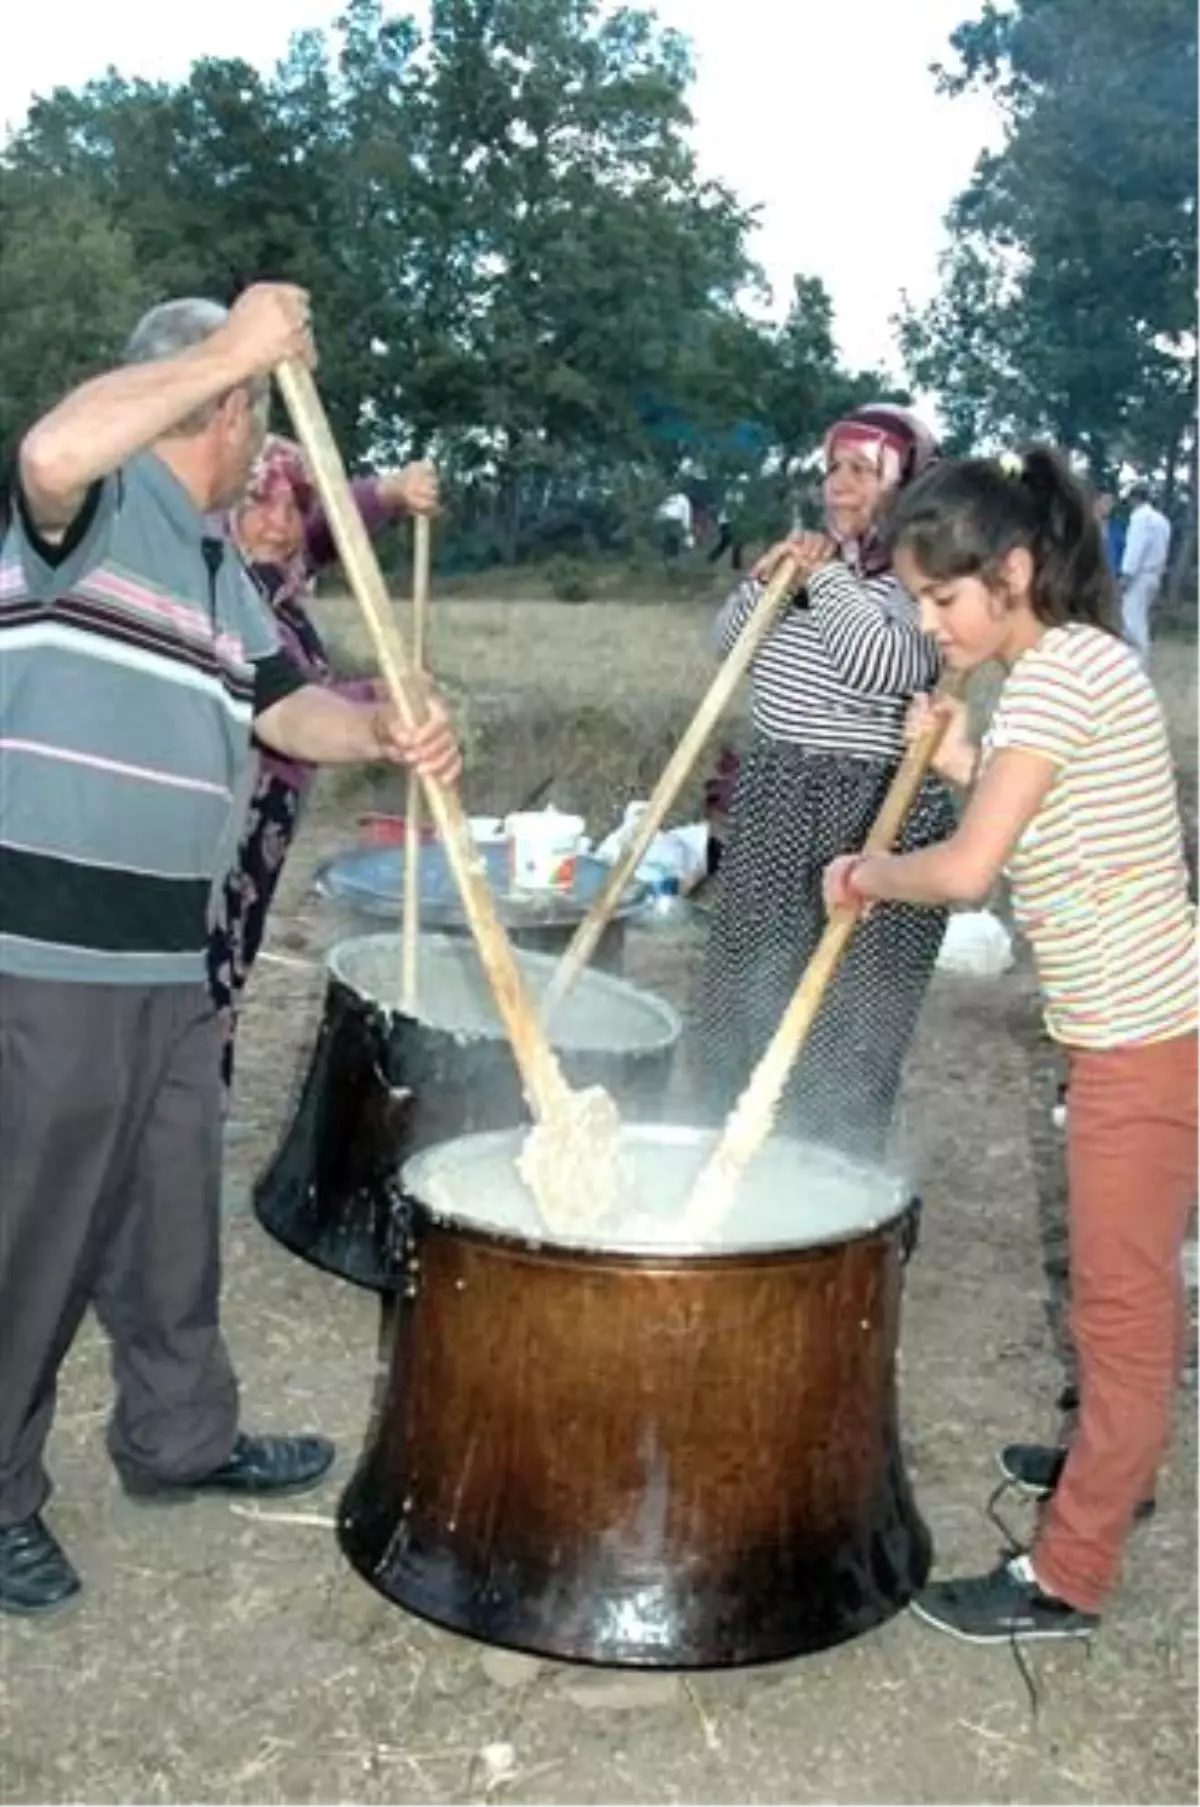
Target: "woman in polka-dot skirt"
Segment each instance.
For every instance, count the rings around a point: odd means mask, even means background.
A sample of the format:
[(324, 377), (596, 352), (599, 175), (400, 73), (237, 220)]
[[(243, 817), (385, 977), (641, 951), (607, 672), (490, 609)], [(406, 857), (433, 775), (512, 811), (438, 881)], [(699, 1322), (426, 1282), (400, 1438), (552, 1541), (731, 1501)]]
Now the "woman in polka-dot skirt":
[[(932, 438), (906, 410), (880, 405), (859, 409), (826, 435), (828, 534), (803, 534), (773, 549), (721, 610), (716, 633), (723, 652), (731, 648), (781, 555), (798, 552), (805, 586), (757, 655), (751, 670), (753, 735), (736, 777), (707, 953), (688, 1037), (703, 1114), (715, 1123), (726, 1116), (771, 1038), (826, 924), (821, 877), (832, 856), (861, 849), (904, 751), (904, 716), (910, 697), (935, 685), (939, 671), (936, 647), (920, 630), (914, 605), (892, 573), (877, 527), (889, 498), (937, 456)], [(868, 1160), (885, 1156), (904, 1057), (944, 934), (946, 914), (888, 905), (859, 925), (788, 1085), (779, 1128)], [(906, 850), (932, 844), (954, 832), (955, 817), (948, 790), (933, 778), (924, 785), (902, 838)]]

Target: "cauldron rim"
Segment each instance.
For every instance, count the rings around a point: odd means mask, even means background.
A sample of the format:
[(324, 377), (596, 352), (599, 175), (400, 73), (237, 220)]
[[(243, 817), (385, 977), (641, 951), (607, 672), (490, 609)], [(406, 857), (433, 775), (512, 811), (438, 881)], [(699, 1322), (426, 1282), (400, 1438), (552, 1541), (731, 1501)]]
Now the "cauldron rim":
[[(616, 1266), (632, 1269), (683, 1267), (688, 1271), (797, 1261), (874, 1238), (896, 1226), (910, 1205), (907, 1190), (897, 1175), (895, 1207), (854, 1227), (796, 1242), (765, 1241), (698, 1250), (676, 1244), (605, 1245), (551, 1234), (536, 1236), (514, 1229), (506, 1229), (432, 1206), (421, 1198), (420, 1187), (424, 1172), (453, 1148), (475, 1147), (482, 1155), (511, 1148), (516, 1137), (528, 1134), (527, 1125), (509, 1129), (466, 1134), (421, 1150), (401, 1167), (400, 1182), (411, 1209), (411, 1223), (456, 1233), (471, 1242), (529, 1258), (587, 1266)], [(702, 1140), (715, 1141), (716, 1132), (681, 1124), (636, 1122), (622, 1125), (622, 1137), (633, 1141), (666, 1140), (680, 1146)], [(793, 1138), (777, 1135), (772, 1142), (806, 1147)], [(862, 1163), (850, 1163), (877, 1174)]]
[[(604, 993), (645, 1006), (647, 1015), (659, 1018), (657, 1034), (640, 1042), (610, 1047), (568, 1041), (551, 1029), (551, 1041), (557, 1049), (573, 1054), (620, 1055), (647, 1059), (673, 1050), (682, 1038), (682, 1016), (662, 995), (594, 968), (583, 973), (577, 983), (600, 988)], [(505, 1040), (505, 1032), (498, 1020), (493, 1031), (456, 1030), (406, 1011), (400, 1003), (386, 1003), (354, 981), (338, 961), (338, 956), (348, 947), (387, 943), (399, 950), (401, 938), (398, 932), (376, 931), (341, 938), (328, 949), (325, 959), (326, 977), (398, 1022), (410, 1023), (423, 1032), (449, 1035), (461, 1042), (491, 1042)], [(433, 943), (467, 959), (478, 956), (473, 942), (461, 936), (441, 931), (422, 936), (422, 943)], [(516, 946), (513, 951), (519, 966), (545, 970), (548, 982), (559, 966), (559, 958)]]

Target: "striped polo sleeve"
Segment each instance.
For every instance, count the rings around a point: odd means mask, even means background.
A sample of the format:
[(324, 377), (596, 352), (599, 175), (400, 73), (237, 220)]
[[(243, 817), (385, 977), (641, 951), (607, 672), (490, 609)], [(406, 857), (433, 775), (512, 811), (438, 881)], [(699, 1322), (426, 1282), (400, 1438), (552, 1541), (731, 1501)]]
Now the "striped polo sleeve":
[(1069, 642), (1060, 646), (1045, 644), (1020, 660), (1013, 669), (1001, 695), (987, 738), (993, 753), (1005, 749), (1027, 751), (1042, 756), (1059, 768), (1066, 765), (1094, 740), (1099, 724), (1098, 702), (1086, 677), (1069, 662)]
[(36, 525), (19, 478), (14, 487), (14, 505), (11, 527), (28, 592), (37, 602), (52, 604), (103, 561), (108, 549), (121, 492), (121, 479), (116, 474), (91, 485), (80, 508), (60, 540), (47, 539)]

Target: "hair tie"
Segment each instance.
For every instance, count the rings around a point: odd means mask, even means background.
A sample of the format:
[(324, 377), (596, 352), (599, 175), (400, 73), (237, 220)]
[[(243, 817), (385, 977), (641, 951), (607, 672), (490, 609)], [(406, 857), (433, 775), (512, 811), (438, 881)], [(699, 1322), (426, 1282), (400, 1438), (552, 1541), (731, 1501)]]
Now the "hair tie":
[(998, 455), (996, 462), (1002, 474), (1006, 477), (1012, 479), (1019, 479), (1024, 475), (1025, 465), (1023, 457), (1017, 452), (1010, 450), (1005, 450)]

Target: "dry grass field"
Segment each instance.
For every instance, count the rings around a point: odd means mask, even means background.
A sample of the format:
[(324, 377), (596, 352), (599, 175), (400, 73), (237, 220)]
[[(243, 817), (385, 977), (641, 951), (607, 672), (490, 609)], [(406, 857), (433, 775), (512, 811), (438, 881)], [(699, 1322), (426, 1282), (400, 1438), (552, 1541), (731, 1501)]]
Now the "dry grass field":
[[(712, 611), (706, 603), (656, 603), (434, 600), (428, 630), (428, 662), (453, 701), (468, 755), (465, 799), (475, 813), (505, 813), (550, 777), (554, 803), (584, 813), (595, 832), (632, 795), (647, 795), (714, 672), (708, 642)], [(353, 603), (335, 598), (319, 605), (321, 624), (342, 668), (355, 671), (372, 669), (370, 646)], [(682, 813), (695, 807), (702, 773), (680, 800)], [(400, 784), (385, 775), (382, 781), (398, 793)]]
[[(1158, 1486), (1159, 1514), (1132, 1541), (1125, 1580), (1092, 1651), (1046, 1648), (1030, 1656), (1038, 1713), (1008, 1653), (955, 1645), (903, 1614), (870, 1636), (796, 1663), (691, 1677), (589, 1673), (479, 1647), (408, 1616), (370, 1591), (341, 1558), (331, 1528), (339, 1494), (363, 1442), (375, 1378), (378, 1301), (296, 1260), (266, 1236), (248, 1209), (248, 1191), (285, 1123), (322, 1016), (325, 953), (337, 937), (381, 925), (347, 922), (311, 890), (317, 863), (354, 843), (360, 809), (401, 806), (398, 778), (323, 775), (289, 865), (248, 999), (227, 1157), (226, 1325), (243, 1381), (246, 1424), (261, 1428), (317, 1426), (338, 1438), (340, 1459), (326, 1487), (288, 1512), (208, 1499), (190, 1508), (147, 1512), (120, 1496), (102, 1450), (110, 1381), (102, 1338), (90, 1328), (67, 1364), (50, 1459), (58, 1488), (49, 1513), (86, 1577), (82, 1605), (44, 1625), (0, 1621), (0, 1800), (11, 1802), (1177, 1803), (1196, 1799), (1196, 1400), (1194, 1375), (1180, 1397), (1175, 1446)], [(905, 1079), (904, 1115), (926, 1208), (921, 1246), (907, 1273), (899, 1381), (906, 1460), (942, 1572), (991, 1566), (1000, 1539), (983, 1514), (1000, 1442), (1053, 1435), (1062, 1367), (1063, 1144), (1049, 1117), (1055, 1079), (1027, 961), (996, 982), (939, 975), (931, 989)], [(471, 807), (508, 810), (549, 776), (555, 802), (582, 810), (602, 834), (630, 796), (647, 794), (708, 678), (709, 605), (437, 600), (432, 655), (466, 726)], [(1154, 673), (1170, 715), (1193, 842), (1195, 827), (1195, 648), (1171, 642), (1157, 648)], [(704, 916), (677, 934), (630, 933), (627, 976), (687, 1008)], [(345, 669), (370, 665), (352, 607), (322, 603), (322, 622)]]
[[(503, 813), (552, 774), (554, 802), (585, 814), (596, 833), (630, 796), (647, 795), (715, 670), (708, 637), (714, 608), (710, 600), (668, 603), (607, 601), (569, 605), (550, 601), (434, 599), (428, 632), (429, 662), (456, 705), (468, 753), (467, 800), (477, 813)], [(1195, 853), (1197, 797), (1197, 665), (1195, 640), (1163, 637), (1154, 647), (1152, 669), (1174, 744), (1189, 848)], [(342, 669), (354, 673), (373, 669), (370, 644), (354, 603), (346, 597), (321, 602), (320, 621)], [(971, 686), (977, 719), (983, 720), (999, 680), (987, 672)], [(698, 806), (702, 771), (683, 794), (675, 817), (690, 820)], [(735, 736), (742, 731), (745, 710), (736, 709), (728, 727)], [(402, 603), (397, 614), (409, 634), (409, 608)]]

